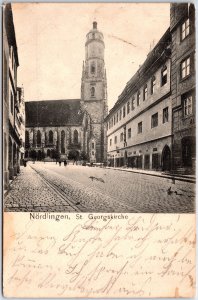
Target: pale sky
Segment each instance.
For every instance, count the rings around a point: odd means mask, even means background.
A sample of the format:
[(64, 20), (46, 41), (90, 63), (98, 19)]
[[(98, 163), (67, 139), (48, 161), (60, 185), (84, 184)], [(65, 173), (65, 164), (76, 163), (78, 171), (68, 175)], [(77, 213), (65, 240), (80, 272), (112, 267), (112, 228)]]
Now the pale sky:
[(86, 35), (92, 27), (92, 23), (95, 19), (98, 24), (98, 30), (103, 31), (105, 46), (105, 63), (107, 72), (108, 102), (109, 110), (114, 105), (126, 84), (145, 60), (152, 44), (156, 44), (166, 30), (169, 26), (169, 17), (170, 3), (164, 3), (91, 3), (20, 3), (16, 4), (12, 4), (19, 59), (18, 78), (18, 87), (23, 84), (25, 97), (25, 101), (36, 100), (47, 100), (80, 98), (82, 65), (85, 55), (85, 41)]

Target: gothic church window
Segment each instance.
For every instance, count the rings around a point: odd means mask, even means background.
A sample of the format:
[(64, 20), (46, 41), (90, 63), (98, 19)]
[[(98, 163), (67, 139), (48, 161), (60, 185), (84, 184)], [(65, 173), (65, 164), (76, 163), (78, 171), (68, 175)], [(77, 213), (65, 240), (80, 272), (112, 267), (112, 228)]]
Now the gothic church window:
[(53, 144), (53, 133), (50, 129), (49, 134), (49, 144)]
[(77, 144), (78, 142), (78, 131), (76, 130), (74, 130), (74, 144)]
[(39, 129), (37, 132), (37, 146), (40, 147), (41, 145), (41, 133)]
[(65, 151), (65, 133), (63, 129), (61, 132), (61, 153), (63, 153), (64, 155)]

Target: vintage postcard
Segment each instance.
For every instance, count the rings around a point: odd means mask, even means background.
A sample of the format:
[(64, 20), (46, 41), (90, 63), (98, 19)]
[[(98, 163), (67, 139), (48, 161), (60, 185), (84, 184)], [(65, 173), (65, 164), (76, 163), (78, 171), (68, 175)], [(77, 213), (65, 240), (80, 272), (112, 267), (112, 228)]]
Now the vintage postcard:
[(195, 271), (196, 226), (195, 215), (196, 153), (195, 114), (195, 6), (191, 3), (5, 3), (2, 8), (3, 47), (2, 51), (3, 65), (3, 192), (3, 291), (5, 297), (28, 298), (116, 298), (195, 297)]

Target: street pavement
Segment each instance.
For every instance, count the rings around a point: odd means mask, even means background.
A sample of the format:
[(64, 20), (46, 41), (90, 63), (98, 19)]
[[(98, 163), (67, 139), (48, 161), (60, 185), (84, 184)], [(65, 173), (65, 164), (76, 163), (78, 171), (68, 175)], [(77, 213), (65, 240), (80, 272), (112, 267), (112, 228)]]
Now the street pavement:
[(57, 212), (120, 212), (127, 213), (131, 212), (148, 213), (187, 213), (195, 211), (195, 184), (190, 182), (176, 181), (166, 178), (150, 176), (143, 174), (119, 171), (118, 170), (96, 167), (87, 167), (75, 165), (60, 166), (53, 162), (46, 163), (40, 162), (33, 163), (29, 162), (26, 168), (22, 167), (20, 175), (12, 182), (10, 190), (4, 200), (5, 211), (34, 211)]

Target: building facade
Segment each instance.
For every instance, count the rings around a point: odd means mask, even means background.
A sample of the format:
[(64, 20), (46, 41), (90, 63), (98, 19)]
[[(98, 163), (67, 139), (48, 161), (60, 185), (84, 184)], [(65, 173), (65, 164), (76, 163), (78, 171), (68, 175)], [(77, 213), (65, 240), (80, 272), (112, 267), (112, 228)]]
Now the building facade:
[(28, 159), (43, 160), (44, 158), (51, 159), (65, 159), (70, 158), (76, 160), (82, 158), (83, 160), (86, 153), (87, 157), (89, 152), (90, 130), (90, 116), (84, 111), (82, 111), (81, 106), (80, 99), (73, 100), (60, 100), (38, 101), (25, 102), (26, 118), (25, 145), (25, 158)]
[(83, 66), (81, 84), (81, 99), (65, 100), (37, 101), (26, 102), (25, 108), (26, 112), (26, 130), (25, 155), (26, 159), (34, 157), (39, 160), (45, 157), (54, 159), (58, 157), (66, 158), (72, 158), (72, 154), (76, 153), (76, 159), (81, 159), (83, 152), (90, 162), (102, 162), (106, 160), (106, 134), (104, 124), (104, 119), (107, 114), (107, 85), (104, 58), (104, 47), (105, 49), (103, 34), (97, 30), (97, 22), (93, 22), (93, 27), (86, 36), (85, 51), (85, 62), (83, 62)]
[(147, 57), (144, 63), (127, 84), (115, 105), (111, 110), (105, 121), (106, 122), (108, 143), (108, 160), (110, 165), (115, 166), (125, 166), (138, 168), (179, 172), (180, 173), (193, 173), (195, 169), (195, 61), (195, 9), (193, 4), (183, 3), (172, 3), (170, 7), (170, 27)]
[(195, 8), (193, 4), (183, 3), (178, 4), (172, 3), (170, 12), (170, 27), (172, 38), (171, 74), (171, 99), (173, 111), (173, 169), (179, 172), (186, 173), (191, 173), (195, 171), (195, 124), (196, 120), (195, 111), (196, 110), (195, 103)]
[(164, 170), (170, 170), (171, 166), (171, 150), (172, 130), (171, 126), (172, 120), (171, 97), (171, 85), (170, 81), (171, 61), (171, 37), (169, 28), (152, 51), (148, 55), (146, 60), (140, 68), (127, 84), (118, 100), (107, 116), (106, 120), (108, 144), (108, 161), (111, 166), (119, 167), (124, 166), (147, 169)]
[(4, 166), (4, 185), (6, 189), (10, 180), (20, 171), (20, 161), (22, 153), (22, 148), (24, 141), (24, 126), (25, 122), (24, 117), (24, 102), (19, 91), (22, 91), (23, 89), (17, 87), (17, 70), (19, 66), (19, 62), (18, 55), (16, 39), (11, 4), (6, 4), (3, 9), (3, 54), (3, 65), (4, 77), (3, 96), (4, 100), (3, 105), (3, 144), (4, 154), (3, 158)]

